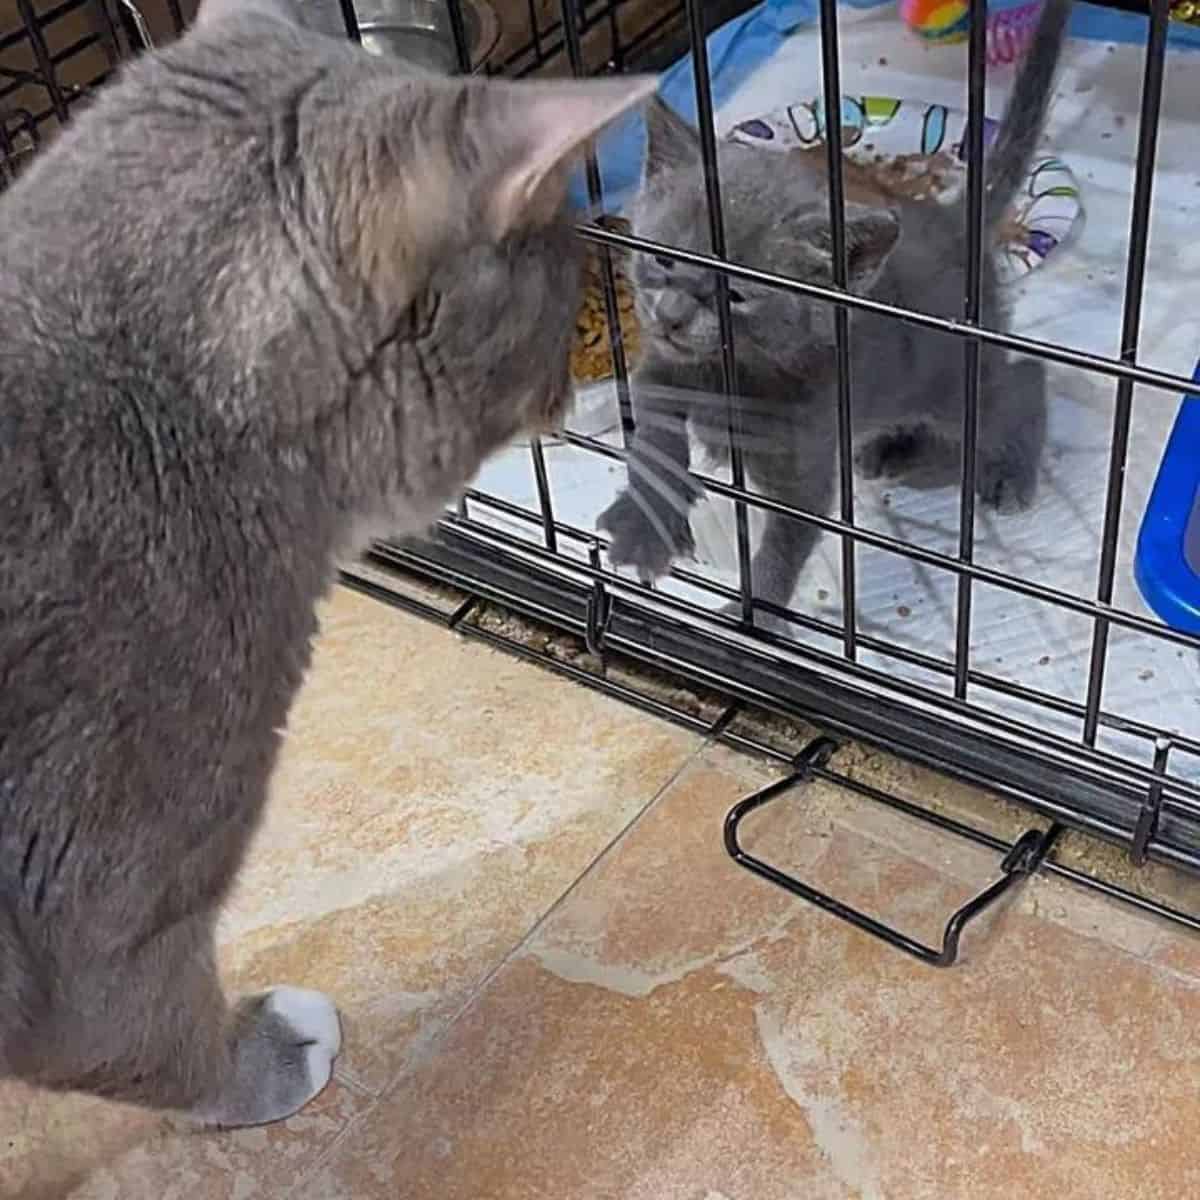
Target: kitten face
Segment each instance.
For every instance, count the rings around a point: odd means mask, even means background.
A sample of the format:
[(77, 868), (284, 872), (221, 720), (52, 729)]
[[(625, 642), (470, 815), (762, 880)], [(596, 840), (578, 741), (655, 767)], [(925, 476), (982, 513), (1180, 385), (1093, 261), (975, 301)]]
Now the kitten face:
[[(781, 235), (779, 218), (820, 218), (818, 202), (789, 197), (785, 215), (772, 202), (771, 193), (781, 191), (776, 184), (765, 194), (755, 196), (763, 154), (732, 146), (720, 158), (727, 257), (745, 265), (823, 283), (831, 282), (829, 259), (810, 253), (808, 245)], [(645, 330), (665, 356), (710, 358), (720, 354), (720, 334), (715, 301), (716, 279), (712, 272), (670, 259), (669, 255), (648, 256), (638, 254), (635, 267), (638, 314)], [(729, 279), (729, 293), (736, 343), (744, 352), (794, 370), (813, 359), (832, 338), (832, 322), (825, 307), (785, 292), (741, 280)], [(697, 170), (683, 165), (649, 182), (636, 209), (635, 228), (638, 236), (708, 254), (711, 246), (702, 179)]]
[[(833, 274), (827, 196), (808, 169), (783, 156), (732, 143), (717, 146), (727, 255), (731, 261), (822, 286), (832, 286)], [(774, 288), (730, 278), (729, 291), (738, 360), (748, 368), (795, 375), (832, 370), (835, 341), (832, 311), (828, 304)], [(709, 224), (698, 139), (694, 131), (658, 102), (648, 109), (648, 152), (642, 187), (635, 209), (634, 226), (638, 236), (702, 253), (710, 252)], [(713, 273), (660, 255), (638, 254), (635, 262), (638, 314), (646, 335), (662, 357), (686, 363), (717, 358), (721, 350)], [(847, 205), (847, 240), (851, 291), (869, 290), (899, 234), (898, 224), (888, 212)]]

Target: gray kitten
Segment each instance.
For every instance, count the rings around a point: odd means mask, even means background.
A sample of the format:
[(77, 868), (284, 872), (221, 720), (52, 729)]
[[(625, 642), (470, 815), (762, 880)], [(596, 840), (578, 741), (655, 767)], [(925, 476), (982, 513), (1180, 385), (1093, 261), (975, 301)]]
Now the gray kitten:
[(0, 1075), (180, 1110), (222, 1126), (272, 1121), (294, 1112), (326, 1084), (341, 1036), (334, 1004), (315, 992), (283, 987), (228, 1007), (214, 969), (213, 926), (259, 818), (289, 707), (309, 661), (316, 600), (329, 588), (334, 560), (374, 530), (421, 531), (504, 441), (557, 420), (569, 395), (568, 350), (578, 299), (579, 252), (566, 202), (566, 166), (585, 141), (653, 90), (649, 79), (529, 84), (416, 78), (346, 42), (304, 31), (280, 4), (216, 2), (177, 45), (132, 64), (0, 200), (0, 904)]
[[(637, 307), (645, 349), (633, 382), (635, 433), (628, 464), (628, 486), (597, 522), (611, 534), (610, 559), (652, 580), (693, 548), (687, 512), (702, 491), (689, 474), (689, 432), (716, 458), (728, 454), (727, 416), (721, 392), (721, 351), (713, 274), (671, 258), (636, 256)], [(835, 337), (832, 306), (740, 280), (730, 280), (741, 443), (750, 487), (802, 510), (823, 513), (830, 503), (837, 466)], [(850, 311), (853, 418), (860, 470), (869, 477), (899, 473), (960, 443), (963, 412), (962, 343), (957, 339), (873, 314)], [(784, 156), (725, 141), (717, 150), (730, 260), (826, 286), (833, 281), (827, 194), (813, 179), (810, 151)], [(849, 290), (946, 318), (962, 315), (967, 250), (963, 211), (899, 198), (887, 206), (846, 204)], [(1046, 424), (1043, 366), (1036, 360), (1011, 361), (986, 347), (981, 354), (977, 486), (982, 501), (1002, 511), (1025, 508), (1033, 499)], [(637, 235), (693, 251), (710, 250), (697, 133), (658, 101), (648, 110), (648, 142), (643, 181), (632, 219)], [(991, 242), (1025, 175), (1045, 118), (1071, 0), (1048, 0), (986, 166), (985, 228)], [(814, 526), (770, 513), (750, 570), (755, 598), (787, 605), (818, 534)], [(982, 313), (992, 325), (1005, 319), (992, 257), (985, 253)]]

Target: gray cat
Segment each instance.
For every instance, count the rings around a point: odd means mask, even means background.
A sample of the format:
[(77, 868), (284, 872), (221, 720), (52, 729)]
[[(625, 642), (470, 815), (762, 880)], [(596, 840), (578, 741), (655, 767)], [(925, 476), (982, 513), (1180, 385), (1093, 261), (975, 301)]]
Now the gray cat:
[[(652, 580), (693, 549), (688, 512), (702, 490), (689, 474), (689, 431), (714, 458), (728, 454), (727, 414), (721, 391), (721, 350), (713, 274), (669, 258), (636, 254), (637, 307), (645, 349), (632, 386), (636, 429), (628, 464), (628, 486), (597, 522), (611, 534), (610, 559)], [(830, 502), (837, 465), (835, 337), (831, 306), (741, 280), (730, 280), (741, 443), (750, 486), (802, 510), (824, 513)], [(866, 312), (850, 312), (853, 415), (859, 469), (869, 477), (901, 473), (960, 442), (963, 412), (962, 343), (954, 338)], [(736, 262), (822, 285), (833, 283), (827, 194), (813, 179), (810, 151), (781, 155), (723, 141), (718, 152), (729, 257)], [(850, 291), (939, 316), (961, 317), (967, 252), (963, 212), (898, 198), (888, 205), (847, 203), (846, 227)], [(981, 354), (977, 482), (979, 498), (1001, 512), (1025, 508), (1034, 497), (1046, 423), (1044, 371), (1038, 360), (1011, 361), (986, 347)], [(648, 109), (648, 141), (642, 186), (632, 214), (637, 235), (697, 252), (710, 249), (698, 135), (659, 101)], [(1026, 174), (1045, 117), (1071, 0), (1048, 0), (986, 166), (985, 228), (991, 242)], [(751, 565), (753, 595), (776, 605), (787, 605), (818, 534), (814, 526), (770, 513)], [(991, 255), (984, 254), (983, 315), (993, 325), (1005, 319)]]
[(132, 64), (0, 200), (0, 1039), (0, 1075), (178, 1110), (223, 1126), (267, 1122), (293, 1113), (326, 1084), (341, 1039), (335, 1007), (324, 995), (286, 986), (228, 1007), (214, 969), (213, 924), (259, 818), (290, 704), (309, 661), (315, 603), (331, 583), (334, 560), (374, 531), (420, 531), (495, 450), (517, 433), (556, 422), (569, 395), (568, 348), (578, 301), (579, 254), (567, 204), (566, 166), (586, 140), (653, 90), (649, 79), (529, 84), (415, 78), (351, 44), (302, 30), (281, 3), (216, 0), (179, 44)]

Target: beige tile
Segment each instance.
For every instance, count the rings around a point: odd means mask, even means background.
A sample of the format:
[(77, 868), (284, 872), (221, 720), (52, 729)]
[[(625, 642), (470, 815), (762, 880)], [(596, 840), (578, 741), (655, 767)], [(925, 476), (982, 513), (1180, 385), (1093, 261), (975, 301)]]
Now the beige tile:
[(500, 653), (343, 589), (328, 604), (311, 680), (297, 702), (266, 821), (224, 924), (225, 960), (233, 977), (254, 987), (284, 980), (321, 988), (338, 999), (347, 1025), (342, 1074), (370, 1089), (380, 1089), (587, 867), (602, 849), (672, 777), (701, 743), (696, 736)]
[(73, 1096), (49, 1095), (9, 1081), (0, 1083), (0, 1197), (28, 1200), (57, 1200), (95, 1169), (154, 1136), (161, 1121), (131, 1109)]
[(78, 1096), (51, 1096), (8, 1084), (0, 1092), (0, 1196), (34, 1200), (140, 1200), (250, 1200), (281, 1195), (303, 1176), (355, 1114), (364, 1110), (370, 1097), (335, 1081), (300, 1114), (275, 1126), (226, 1132), (198, 1132), (171, 1118)]
[[(1195, 1194), (1200, 1187), (1197, 1156), (1200, 990), (1177, 975), (1022, 907), (1010, 906), (968, 937), (964, 965), (946, 972), (929, 968), (758, 881), (726, 860), (719, 844), (720, 822), (731, 801), (770, 775), (762, 766), (710, 751), (687, 772), (553, 915), (526, 950), (501, 971), (425, 1062), (360, 1119), (297, 1194), (308, 1200), (468, 1200), (600, 1200), (847, 1200), (987, 1200), (1018, 1195), (1130, 1200)], [(850, 900), (929, 938), (974, 885), (846, 826), (837, 792), (815, 790), (804, 801), (772, 806), (747, 833), (748, 842)]]

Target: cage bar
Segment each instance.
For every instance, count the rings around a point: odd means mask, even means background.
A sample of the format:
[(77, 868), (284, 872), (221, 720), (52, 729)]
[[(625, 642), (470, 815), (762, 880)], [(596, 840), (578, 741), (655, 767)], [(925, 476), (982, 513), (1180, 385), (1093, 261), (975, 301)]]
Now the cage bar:
[[(845, 198), (843, 173), (842, 102), (838, 37), (837, 0), (820, 0), (820, 27), (833, 275), (834, 286), (843, 291), (848, 290), (848, 271), (845, 226)], [(846, 526), (854, 527), (853, 430), (849, 313), (841, 306), (834, 309), (838, 458), (838, 498), (842, 521)], [(857, 591), (855, 543), (851, 537), (841, 538), (843, 649), (846, 658), (853, 660), (857, 654)]]
[[(722, 263), (727, 257), (717, 153), (713, 105), (706, 36), (701, 0), (686, 0), (695, 85), (704, 181), (708, 211), (710, 243), (715, 260)], [(740, 418), (733, 399), (739, 388), (727, 273), (718, 270), (715, 277), (716, 289), (715, 295), (722, 347), (722, 381), (727, 404), (731, 475), (737, 493), (744, 494), (746, 481), (740, 441), (742, 435)], [(754, 606), (748, 516), (740, 495), (734, 495), (734, 504), (742, 622), (752, 626)], [(670, 255), (674, 253), (671, 247), (659, 247), (659, 251)]]
[[(978, 327), (981, 317), (984, 241), (983, 218), (984, 192), (984, 114), (986, 73), (986, 0), (969, 0), (967, 164), (967, 254), (963, 310), (966, 323)], [(968, 336), (963, 342), (963, 413), (961, 443), (958, 558), (969, 566), (974, 558), (978, 408), (981, 345), (977, 339)], [(954, 694), (957, 699), (966, 699), (970, 673), (972, 576), (965, 574), (958, 576), (956, 592)]]
[[(1136, 361), (1140, 328), (1158, 129), (1164, 79), (1168, 0), (1153, 0), (1145, 63), (1121, 334), (1120, 357), (1123, 362)], [(1114, 586), (1131, 418), (1134, 380), (1125, 376), (1117, 385), (1096, 597), (1100, 605), (1110, 605)], [(1105, 673), (1110, 625), (1104, 616), (1096, 616), (1090, 660), (1083, 740), (1090, 745), (1095, 741)]]

